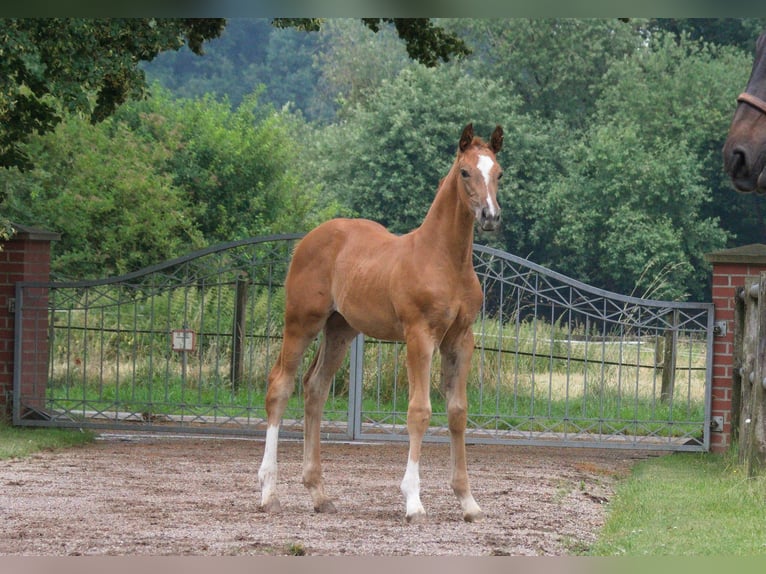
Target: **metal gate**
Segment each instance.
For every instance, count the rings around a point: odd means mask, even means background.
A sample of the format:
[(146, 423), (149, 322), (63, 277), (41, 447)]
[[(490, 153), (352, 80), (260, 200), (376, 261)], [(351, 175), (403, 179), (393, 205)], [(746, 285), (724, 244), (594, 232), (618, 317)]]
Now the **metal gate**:
[[(264, 400), (267, 375), (279, 349), (284, 299), (282, 284), (298, 234), (255, 238), (212, 247), (125, 276), (89, 282), (19, 283), (16, 294), (16, 357), (45, 354), (43, 383), (27, 384), (29, 361), (15, 361), (13, 424), (249, 434), (265, 432)], [(499, 250), (476, 245), (474, 251), (475, 266), (484, 290), (484, 307), (475, 325), (476, 347), (469, 377), (469, 441), (681, 450), (709, 449), (713, 315), (713, 303), (683, 303), (642, 300), (596, 289)], [(406, 440), (407, 391), (404, 344), (359, 338), (335, 378), (325, 410), (323, 435), (343, 439)], [(448, 440), (446, 409), (439, 385), (438, 355), (432, 370), (432, 424), (426, 440)], [(300, 435), (302, 426), (301, 372), (282, 427), (285, 434)], [(305, 359), (304, 370), (312, 357), (311, 348)]]

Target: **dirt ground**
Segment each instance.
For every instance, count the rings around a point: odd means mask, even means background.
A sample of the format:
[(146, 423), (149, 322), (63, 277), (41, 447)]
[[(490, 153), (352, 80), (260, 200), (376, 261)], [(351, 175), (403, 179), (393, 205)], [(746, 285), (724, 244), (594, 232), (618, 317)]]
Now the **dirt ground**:
[(259, 511), (260, 491), (256, 474), (264, 448), (262, 440), (155, 435), (103, 434), (94, 444), (64, 451), (37, 454), (27, 459), (0, 461), (0, 555), (290, 555), (489, 555), (560, 556), (580, 553), (595, 541), (616, 482), (636, 461), (653, 453), (569, 448), (468, 445), (469, 473), (474, 494), (486, 515), (483, 522), (464, 524), (458, 502), (449, 488), (449, 447), (445, 444), (425, 444), (421, 466), (421, 496), (429, 516), (426, 524), (408, 525), (404, 520), (404, 503), (399, 488), (407, 457), (407, 444), (323, 443), (324, 474), (328, 493), (335, 497), (338, 514), (315, 514), (301, 480), (302, 443), (282, 440), (279, 453), (282, 514), (270, 515)]

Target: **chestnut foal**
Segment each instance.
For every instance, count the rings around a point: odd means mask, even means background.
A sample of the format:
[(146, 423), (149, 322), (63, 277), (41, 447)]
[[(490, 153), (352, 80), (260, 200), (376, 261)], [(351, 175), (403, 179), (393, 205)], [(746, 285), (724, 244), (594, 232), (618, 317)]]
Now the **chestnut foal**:
[(351, 341), (360, 332), (377, 339), (405, 341), (409, 396), (407, 419), (409, 454), (401, 488), (406, 504), (406, 521), (415, 523), (426, 517), (419, 495), (419, 464), (422, 440), (431, 419), (430, 374), (433, 355), (438, 346), (442, 359), (442, 387), (446, 395), (451, 445), (452, 487), (461, 505), (465, 522), (479, 520), (483, 513), (471, 494), (466, 465), (465, 432), (467, 417), (466, 382), (474, 346), (473, 324), (482, 304), (482, 291), (472, 263), (473, 229), (474, 220), (485, 230), (495, 230), (501, 218), (496, 195), (502, 170), (495, 158), (503, 142), (503, 129), (497, 125), (488, 144), (474, 135), (472, 124), (466, 125), (460, 138), (456, 158), (447, 176), (441, 181), (435, 198), (420, 228), (398, 237), (377, 223), (362, 219), (334, 219), (319, 226), (306, 235), (297, 245), (287, 274), (284, 337), (280, 354), (268, 377), (266, 443), (259, 475), (262, 494), (261, 509), (277, 513), (281, 508), (277, 493), (277, 452), (279, 428), (303, 353), (320, 331), (324, 331), (320, 346), (304, 379), (305, 410), (303, 480), (317, 512), (335, 512), (335, 507), (324, 491), (320, 458), (320, 421), (332, 377), (341, 364)]

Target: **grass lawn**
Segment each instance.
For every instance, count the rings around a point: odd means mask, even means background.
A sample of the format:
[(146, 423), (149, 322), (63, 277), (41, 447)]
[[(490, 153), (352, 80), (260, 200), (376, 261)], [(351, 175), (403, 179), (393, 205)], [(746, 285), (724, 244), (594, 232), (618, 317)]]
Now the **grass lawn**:
[(85, 444), (93, 441), (95, 436), (94, 432), (75, 429), (68, 429), (16, 427), (0, 422), (0, 459), (17, 458), (23, 457), (42, 450), (52, 450)]
[(766, 474), (749, 480), (737, 462), (736, 447), (732, 452), (725, 455), (679, 453), (642, 461), (618, 487), (616, 495), (610, 503), (607, 521), (597, 542), (588, 553), (593, 556), (743, 556), (766, 555)]

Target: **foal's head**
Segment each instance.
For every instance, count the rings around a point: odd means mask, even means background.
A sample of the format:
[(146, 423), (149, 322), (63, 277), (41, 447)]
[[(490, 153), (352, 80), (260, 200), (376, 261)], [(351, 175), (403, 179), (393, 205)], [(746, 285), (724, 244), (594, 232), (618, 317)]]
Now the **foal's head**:
[(473, 126), (469, 123), (464, 129), (459, 142), (459, 148), (456, 161), (456, 165), (459, 171), (458, 184), (461, 199), (473, 214), (476, 220), (484, 231), (496, 230), (500, 221), (500, 209), (497, 199), (498, 180), (502, 177), (502, 170), (495, 157), (502, 147), (503, 139), (503, 130), (498, 124), (491, 136), (489, 144), (474, 135)]

